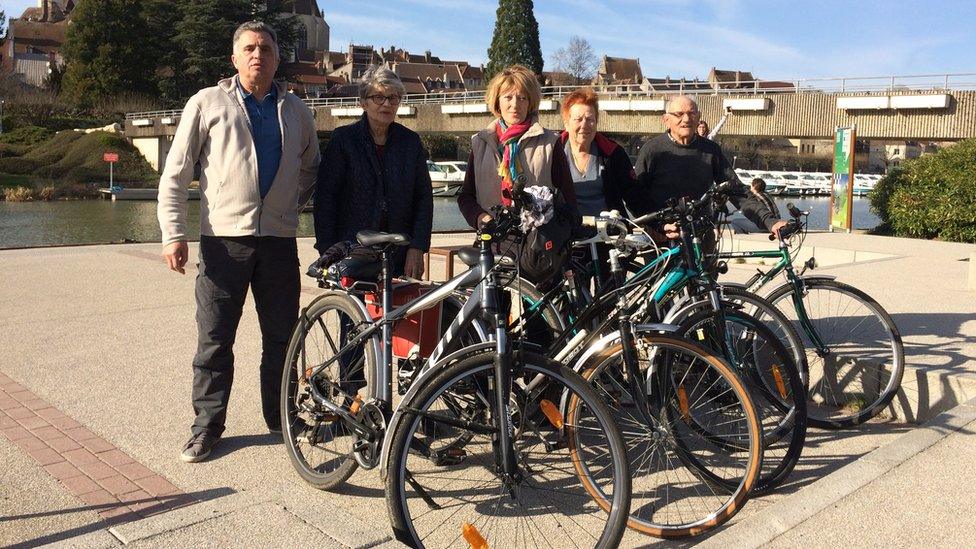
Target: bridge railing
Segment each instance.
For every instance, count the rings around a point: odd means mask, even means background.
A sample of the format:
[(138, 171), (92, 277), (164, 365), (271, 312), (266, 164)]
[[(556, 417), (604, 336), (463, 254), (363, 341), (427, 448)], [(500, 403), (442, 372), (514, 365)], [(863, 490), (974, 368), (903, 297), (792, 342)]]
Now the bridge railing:
[[(649, 98), (681, 94), (694, 95), (754, 95), (796, 93), (884, 93), (963, 90), (976, 89), (976, 73), (956, 73), (894, 76), (809, 78), (786, 81), (762, 81), (722, 82), (714, 85), (706, 81), (675, 81), (653, 82), (647, 80), (640, 84), (592, 86), (602, 98), (611, 99)], [(465, 103), (484, 102), (486, 90), (456, 91), (445, 90), (434, 93), (404, 95), (402, 105)], [(331, 97), (327, 98), (311, 98), (303, 100), (309, 108), (324, 107), (359, 107), (359, 97)], [(125, 114), (127, 120), (179, 117), (182, 110), (160, 110)], [(581, 86), (550, 86), (542, 88), (543, 99), (559, 99)]]

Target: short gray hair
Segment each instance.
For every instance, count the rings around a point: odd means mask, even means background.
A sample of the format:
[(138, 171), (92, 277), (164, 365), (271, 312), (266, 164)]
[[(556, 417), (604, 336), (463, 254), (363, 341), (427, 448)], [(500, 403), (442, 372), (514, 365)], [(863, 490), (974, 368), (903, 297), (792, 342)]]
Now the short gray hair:
[(394, 88), (401, 97), (405, 95), (405, 87), (396, 73), (382, 65), (376, 65), (368, 68), (363, 75), (359, 87), (359, 97), (361, 101), (365, 101), (372, 88), (377, 87)]
[(276, 55), (279, 55), (278, 38), (277, 33), (271, 25), (261, 21), (254, 20), (248, 21), (242, 24), (235, 30), (232, 43), (233, 47), (236, 47), (237, 42), (244, 33), (250, 31), (250, 32), (265, 33), (270, 37), (274, 45)]

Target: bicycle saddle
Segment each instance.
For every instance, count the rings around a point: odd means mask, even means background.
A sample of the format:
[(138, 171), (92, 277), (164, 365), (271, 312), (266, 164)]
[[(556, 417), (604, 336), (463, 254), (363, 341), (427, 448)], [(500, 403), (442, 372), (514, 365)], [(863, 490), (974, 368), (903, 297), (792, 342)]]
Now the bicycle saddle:
[(408, 235), (400, 233), (387, 233), (369, 230), (358, 231), (356, 235), (357, 241), (363, 246), (371, 246), (389, 244), (400, 246), (408, 245), (410, 243)]
[(468, 267), (474, 267), (479, 263), (480, 257), (480, 252), (478, 248), (473, 246), (470, 246), (459, 249), (456, 256)]

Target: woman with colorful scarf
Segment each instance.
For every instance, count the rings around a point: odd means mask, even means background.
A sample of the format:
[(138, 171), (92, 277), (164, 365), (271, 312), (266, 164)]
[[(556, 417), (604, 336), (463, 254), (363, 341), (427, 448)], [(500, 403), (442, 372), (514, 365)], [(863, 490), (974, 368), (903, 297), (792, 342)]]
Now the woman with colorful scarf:
[(486, 101), (490, 110), (497, 117), (487, 128), (472, 136), (472, 151), (469, 157), (465, 180), (458, 196), (458, 204), (462, 214), (471, 227), (475, 228), (491, 219), (490, 211), (493, 206), (512, 203), (509, 192), (515, 185), (527, 187), (538, 185), (546, 186), (561, 192), (566, 202), (575, 206), (576, 201), (573, 185), (565, 155), (557, 134), (546, 130), (538, 122), (538, 110), (541, 98), (541, 89), (535, 75), (526, 66), (512, 65), (493, 77), (487, 89)]

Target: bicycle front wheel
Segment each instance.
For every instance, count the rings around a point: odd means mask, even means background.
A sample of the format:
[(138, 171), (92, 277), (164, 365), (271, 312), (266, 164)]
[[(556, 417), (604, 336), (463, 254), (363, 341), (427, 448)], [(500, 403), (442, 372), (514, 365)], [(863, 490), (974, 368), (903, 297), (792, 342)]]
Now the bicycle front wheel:
[[(485, 541), (489, 547), (617, 547), (625, 528), (630, 496), (630, 480), (624, 445), (609, 410), (580, 376), (563, 366), (536, 355), (515, 352), (513, 359), (532, 389), (513, 389), (506, 424), (512, 434), (518, 470), (511, 476), (501, 473), (498, 456), (494, 386), (494, 353), (481, 353), (461, 360), (449, 366), (431, 380), (411, 401), (402, 405), (409, 415), (394, 429), (386, 486), (387, 503), (396, 538), (413, 547), (453, 547)], [(463, 432), (472, 434), (464, 448), (445, 454), (444, 449)], [(466, 414), (461, 422), (457, 410), (486, 409), (486, 414)], [(574, 404), (564, 414), (558, 406), (562, 395)]]
[(636, 334), (634, 343), (638, 356), (637, 387), (646, 391), (647, 411), (641, 412), (637, 396), (631, 393), (627, 369), (623, 366), (621, 342), (609, 347), (584, 367), (583, 375), (608, 403), (621, 429), (631, 465), (632, 489), (630, 528), (655, 537), (678, 538), (701, 534), (726, 522), (742, 508), (759, 476), (762, 459), (762, 432), (759, 419), (745, 386), (724, 361), (706, 348), (681, 338), (658, 334)]
[(904, 349), (899, 331), (888, 313), (870, 296), (848, 284), (826, 279), (805, 279), (801, 307), (796, 306), (793, 285), (786, 284), (773, 291), (768, 297), (793, 323), (803, 339), (809, 367), (808, 414), (812, 425), (822, 428), (837, 429), (858, 425), (874, 417), (889, 405), (899, 389), (904, 370)]
[(369, 341), (359, 345), (351, 345), (356, 327), (368, 321), (352, 295), (333, 291), (316, 300), (304, 311), (294, 330), (287, 349), (285, 369), (283, 373), (281, 403), (282, 433), (289, 459), (301, 478), (318, 489), (331, 489), (347, 480), (358, 467), (353, 451), (355, 440), (354, 432), (339, 416), (316, 403), (312, 396), (312, 385), (325, 398), (355, 416), (362, 413), (361, 404), (368, 400), (368, 385), (373, 383), (377, 360)]

